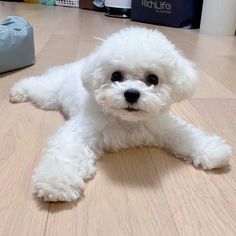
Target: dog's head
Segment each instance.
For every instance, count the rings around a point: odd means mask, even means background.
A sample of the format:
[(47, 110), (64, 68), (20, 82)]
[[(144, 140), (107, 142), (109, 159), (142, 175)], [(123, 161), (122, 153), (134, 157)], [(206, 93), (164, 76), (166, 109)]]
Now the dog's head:
[(132, 27), (124, 29), (107, 38), (99, 48), (94, 53), (84, 60), (82, 72), (82, 79), (84, 87), (94, 96), (98, 104), (102, 106), (103, 110), (124, 120), (135, 121), (147, 119), (151, 116), (160, 114), (167, 111), (173, 103), (189, 98), (192, 94), (197, 78), (196, 73), (191, 62), (184, 58), (167, 39), (164, 35), (157, 31), (143, 28)]

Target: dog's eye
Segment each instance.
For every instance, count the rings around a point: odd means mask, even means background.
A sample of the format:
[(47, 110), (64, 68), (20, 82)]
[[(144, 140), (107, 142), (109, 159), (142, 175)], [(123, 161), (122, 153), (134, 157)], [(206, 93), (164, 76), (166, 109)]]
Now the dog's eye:
[(121, 82), (123, 79), (121, 72), (117, 71), (116, 71), (112, 73), (111, 77), (111, 81), (114, 82)]
[(156, 75), (152, 74), (150, 74), (148, 75), (146, 80), (148, 85), (157, 85), (159, 81), (159, 79)]

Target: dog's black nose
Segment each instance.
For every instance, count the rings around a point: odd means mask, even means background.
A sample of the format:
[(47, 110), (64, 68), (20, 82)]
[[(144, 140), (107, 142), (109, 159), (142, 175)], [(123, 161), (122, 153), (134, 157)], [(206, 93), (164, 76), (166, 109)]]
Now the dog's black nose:
[(124, 95), (127, 102), (132, 104), (136, 102), (138, 101), (136, 100), (138, 100), (140, 96), (140, 92), (137, 90), (133, 89), (129, 89), (125, 91)]

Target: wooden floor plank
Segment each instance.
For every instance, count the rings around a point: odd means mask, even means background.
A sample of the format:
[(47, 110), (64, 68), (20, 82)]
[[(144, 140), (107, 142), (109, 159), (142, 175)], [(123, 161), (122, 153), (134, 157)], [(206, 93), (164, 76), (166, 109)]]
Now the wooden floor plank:
[[(205, 172), (194, 168), (190, 165), (184, 166), (183, 162), (172, 157), (171, 155), (165, 154), (165, 158), (157, 158), (156, 150), (151, 148), (151, 154), (158, 174), (160, 178), (162, 187), (166, 195), (176, 225), (180, 235), (221, 235), (225, 233), (227, 235), (235, 235), (236, 231), (236, 208), (234, 203), (236, 194), (235, 186), (236, 178), (235, 172), (232, 169), (235, 169), (235, 154), (231, 161), (231, 171), (227, 168), (219, 170)], [(204, 127), (208, 126), (208, 130), (219, 133), (227, 140), (230, 145), (235, 146), (235, 142), (232, 139), (235, 134), (236, 125), (234, 119), (236, 108), (235, 100), (204, 100), (204, 101), (195, 99), (190, 101), (190, 104), (195, 104), (191, 110), (191, 117), (177, 108), (174, 113), (177, 113), (187, 120), (195, 124), (195, 119), (200, 120)], [(171, 171), (166, 171), (167, 166), (172, 167)], [(189, 103), (182, 106), (189, 107)], [(221, 133), (217, 132), (220, 126)], [(214, 117), (220, 117), (219, 120)], [(220, 115), (225, 113), (225, 116)]]
[(45, 225), (47, 218), (49, 204), (40, 205), (33, 197), (33, 191), (31, 183), (31, 178), (33, 166), (35, 166), (38, 155), (42, 147), (42, 143), (45, 138), (45, 135), (39, 135), (40, 121), (43, 115), (41, 111), (36, 111), (32, 112), (33, 108), (26, 105), (20, 105), (9, 110), (9, 105), (3, 102), (0, 106), (1, 114), (0, 123), (5, 125), (1, 125), (0, 144), (0, 171), (1, 175), (0, 182), (0, 220), (1, 224), (0, 231), (0, 235), (10, 235), (14, 236), (21, 232), (21, 235), (42, 235), (44, 231)]

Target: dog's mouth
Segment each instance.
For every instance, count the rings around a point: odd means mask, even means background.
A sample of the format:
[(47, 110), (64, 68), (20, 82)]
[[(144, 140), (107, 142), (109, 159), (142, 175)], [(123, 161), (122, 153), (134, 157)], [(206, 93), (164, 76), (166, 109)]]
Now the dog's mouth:
[(143, 120), (147, 118), (150, 114), (149, 112), (132, 106), (127, 106), (129, 107), (111, 108), (110, 109), (108, 112), (112, 113), (116, 116), (120, 117), (122, 120), (135, 121)]
[(140, 109), (136, 109), (132, 107), (128, 107), (123, 109), (129, 112), (136, 112), (140, 111)]
[(124, 111), (130, 113), (144, 114), (148, 113), (146, 111), (139, 108), (135, 108), (132, 106), (127, 106), (129, 107), (117, 108), (113, 107), (112, 109), (119, 113), (119, 111), (123, 110)]

